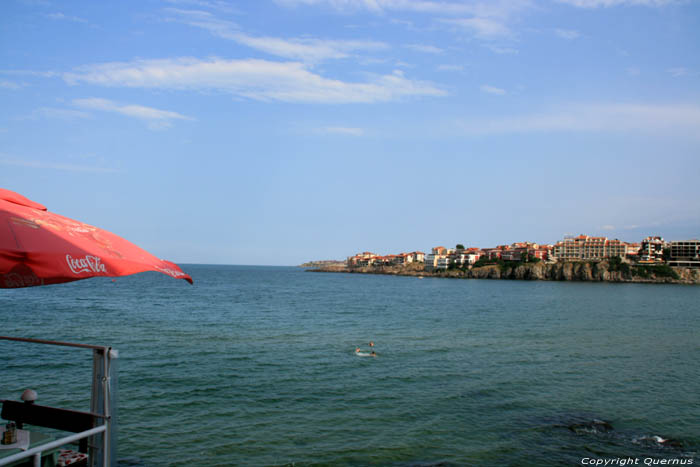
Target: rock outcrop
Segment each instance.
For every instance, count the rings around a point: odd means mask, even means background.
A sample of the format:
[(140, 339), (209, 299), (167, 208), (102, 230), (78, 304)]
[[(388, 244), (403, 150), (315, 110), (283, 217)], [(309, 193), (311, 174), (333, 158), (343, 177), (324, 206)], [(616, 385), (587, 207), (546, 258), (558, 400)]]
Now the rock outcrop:
[(557, 281), (627, 282), (632, 283), (655, 283), (700, 284), (700, 269), (659, 266), (643, 266), (611, 264), (607, 261), (594, 262), (530, 263), (508, 263), (488, 265), (469, 269), (457, 269), (437, 271), (425, 271), (422, 264), (410, 264), (403, 266), (390, 266), (350, 268), (340, 265), (311, 269), (311, 271), (415, 276), (476, 279), (544, 280)]

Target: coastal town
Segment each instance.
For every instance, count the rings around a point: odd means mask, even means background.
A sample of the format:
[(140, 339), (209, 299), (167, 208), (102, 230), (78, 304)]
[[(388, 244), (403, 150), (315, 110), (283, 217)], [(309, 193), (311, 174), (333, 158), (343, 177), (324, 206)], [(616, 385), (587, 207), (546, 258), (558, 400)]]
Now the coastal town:
[(673, 241), (667, 242), (660, 236), (648, 236), (638, 243), (631, 243), (605, 237), (582, 235), (576, 236), (568, 236), (553, 245), (539, 244), (531, 242), (518, 242), (507, 245), (499, 245), (493, 248), (465, 247), (459, 243), (455, 248), (434, 247), (429, 254), (419, 251), (407, 253), (391, 254), (382, 256), (369, 252), (363, 252), (347, 258), (346, 267), (363, 267), (400, 266), (413, 263), (422, 263), (426, 271), (471, 267), (496, 262), (537, 262), (542, 261), (550, 263), (576, 261), (600, 261), (612, 258), (619, 258), (631, 264), (648, 265), (661, 265), (700, 268), (700, 240)]
[(452, 248), (438, 246), (431, 249), (430, 254), (420, 251), (383, 255), (367, 252), (358, 253), (341, 261), (319, 261), (301, 265), (317, 272), (338, 272), (462, 278), (545, 280), (603, 281), (608, 282), (642, 282), (700, 284), (700, 240), (668, 241), (659, 236), (649, 236), (636, 243), (598, 236), (581, 235), (567, 236), (553, 245), (528, 242), (518, 242), (491, 248), (469, 247), (459, 244)]

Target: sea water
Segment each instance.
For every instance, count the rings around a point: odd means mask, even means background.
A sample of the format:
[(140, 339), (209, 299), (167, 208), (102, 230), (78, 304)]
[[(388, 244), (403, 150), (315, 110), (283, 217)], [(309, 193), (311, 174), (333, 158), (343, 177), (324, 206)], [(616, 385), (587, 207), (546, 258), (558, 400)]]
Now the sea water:
[[(192, 286), (152, 272), (120, 279), (95, 279), (53, 286), (0, 291), (0, 334), (112, 346), (119, 350), (118, 460), (123, 465), (571, 465), (602, 459), (676, 460), (700, 462), (696, 456), (700, 443), (700, 287), (675, 285), (465, 280), (308, 272), (298, 268), (184, 265), (196, 283)], [(87, 350), (0, 341), (0, 399), (17, 399), (25, 388), (36, 389), (42, 404), (88, 411), (92, 356)], [(377, 351), (377, 358), (357, 358), (355, 348)], [(656, 442), (653, 436), (675, 439), (674, 446)]]

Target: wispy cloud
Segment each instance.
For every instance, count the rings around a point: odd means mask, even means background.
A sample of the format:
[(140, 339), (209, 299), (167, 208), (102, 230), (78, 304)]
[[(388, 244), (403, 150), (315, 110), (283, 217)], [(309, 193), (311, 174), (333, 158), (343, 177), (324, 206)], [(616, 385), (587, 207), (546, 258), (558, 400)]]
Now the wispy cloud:
[(451, 1), (427, 0), (275, 0), (279, 4), (289, 7), (308, 6), (324, 6), (333, 8), (340, 11), (349, 12), (361, 10), (382, 14), (396, 11), (427, 15), (431, 16), (444, 24), (448, 24), (474, 35), (481, 39), (490, 40), (513, 36), (510, 26), (514, 16), (524, 10), (534, 6), (534, 0), (493, 0), (489, 1), (477, 0)]
[(333, 134), (353, 136), (360, 136), (364, 135), (365, 131), (361, 128), (351, 127), (347, 127), (332, 126), (328, 127), (320, 128), (320, 132), (327, 134)]
[(443, 54), (444, 50), (440, 48), (431, 45), (417, 44), (410, 44), (405, 46), (405, 47), (415, 51), (424, 53), (433, 54)]
[(21, 89), (24, 85), (15, 82), (3, 80), (0, 80), (0, 89), (4, 89), (15, 90)]
[(460, 122), (461, 127), (468, 134), (479, 135), (525, 133), (572, 132), (635, 132), (642, 131), (646, 134), (665, 133), (683, 134), (696, 139), (700, 133), (700, 106), (688, 105), (609, 104), (573, 104), (563, 108), (545, 111), (539, 113), (490, 119), (482, 118), (468, 120)]
[(408, 79), (399, 71), (386, 75), (374, 75), (366, 82), (355, 83), (326, 78), (309, 70), (306, 64), (295, 62), (277, 62), (262, 60), (241, 60), (180, 58), (171, 59), (108, 63), (85, 66), (63, 76), (67, 83), (74, 85), (82, 83), (112, 87), (149, 88), (190, 91), (211, 90), (229, 93), (241, 97), (264, 101), (327, 103), (364, 103), (393, 101), (411, 97), (426, 96), (433, 97), (446, 96), (447, 92), (430, 83)]
[(515, 8), (519, 8), (523, 3), (531, 3), (527, 0), (503, 0), (481, 1), (470, 0), (462, 1), (416, 0), (275, 0), (278, 4), (290, 7), (303, 6), (327, 6), (342, 11), (364, 10), (376, 13), (384, 13), (392, 11), (408, 11), (416, 13), (421, 13), (443, 15), (487, 14), (491, 15)]
[(113, 173), (120, 172), (120, 170), (114, 168), (110, 168), (75, 164), (50, 162), (34, 160), (21, 159), (0, 154), (0, 165), (20, 167), (34, 169), (55, 170), (73, 172), (104, 173)]
[(688, 72), (687, 68), (681, 67), (677, 67), (675, 68), (671, 68), (666, 71), (674, 77), (678, 77), (687, 76)]
[(22, 70), (0, 70), (0, 74), (6, 75), (17, 76), (22, 76), (39, 77), (48, 78), (58, 76), (61, 74), (53, 71), (44, 71)]
[(509, 54), (507, 55), (514, 54), (518, 54), (519, 52), (518, 50), (512, 47), (507, 47), (495, 46), (490, 44), (486, 46), (486, 47), (496, 54), (502, 54), (500, 55)]
[(643, 6), (658, 7), (678, 3), (678, 0), (556, 0), (559, 2), (582, 8), (610, 7), (627, 5), (632, 6)]
[(505, 95), (507, 92), (503, 89), (489, 85), (482, 85), (481, 87), (480, 85), (480, 90), (485, 93), (497, 95)]
[(228, 1), (222, 0), (165, 0), (166, 2), (174, 5), (189, 6), (193, 6), (199, 8), (206, 8), (227, 13), (240, 13), (240, 11)]
[(387, 44), (381, 42), (366, 40), (330, 40), (324, 39), (302, 38), (257, 37), (242, 32), (235, 23), (221, 19), (209, 12), (177, 9), (167, 9), (173, 15), (169, 20), (178, 22), (203, 29), (218, 37), (232, 41), (272, 55), (312, 63), (330, 59), (340, 59), (350, 57), (354, 52), (383, 50), (388, 48)]
[(484, 39), (491, 39), (511, 36), (511, 31), (504, 21), (492, 18), (478, 17), (473, 17), (469, 18), (447, 19), (441, 19), (442, 23), (453, 25), (469, 31), (478, 37)]
[(684, 67), (676, 67), (665, 70), (673, 77), (678, 78), (691, 76), (696, 76), (700, 75), (700, 73), (695, 71), (690, 70)]
[(88, 22), (87, 20), (79, 17), (67, 15), (62, 13), (58, 12), (56, 13), (47, 14), (46, 16), (51, 19), (61, 21), (67, 21), (71, 22), (87, 24)]
[(115, 113), (129, 117), (136, 118), (147, 123), (150, 129), (163, 129), (172, 126), (172, 120), (193, 120), (176, 112), (157, 109), (139, 105), (122, 105), (110, 100), (99, 98), (88, 98), (86, 99), (76, 99), (72, 101), (73, 105), (82, 108), (93, 110)]
[(566, 29), (555, 29), (555, 33), (558, 37), (569, 40), (572, 40), (580, 37), (580, 33), (578, 31)]
[(459, 72), (464, 71), (465, 67), (462, 65), (446, 64), (442, 64), (444, 65), (439, 65), (437, 68), (438, 71), (452, 71)]
[(91, 117), (90, 113), (83, 111), (72, 109), (48, 107), (42, 107), (33, 112), (33, 117), (55, 118), (63, 120), (69, 120), (90, 118)]

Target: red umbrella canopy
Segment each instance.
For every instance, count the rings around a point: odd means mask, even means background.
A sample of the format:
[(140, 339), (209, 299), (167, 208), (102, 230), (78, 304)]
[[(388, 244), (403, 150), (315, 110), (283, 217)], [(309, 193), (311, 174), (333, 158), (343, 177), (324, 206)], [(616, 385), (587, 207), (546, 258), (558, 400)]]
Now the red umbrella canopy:
[(193, 283), (192, 279), (173, 263), (159, 259), (139, 247), (112, 233), (47, 211), (46, 207), (14, 192), (0, 188), (0, 288), (12, 288), (54, 284), (79, 280), (96, 276), (124, 276), (146, 271), (155, 271)]

